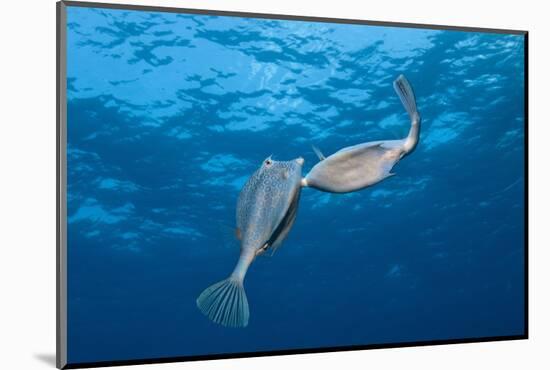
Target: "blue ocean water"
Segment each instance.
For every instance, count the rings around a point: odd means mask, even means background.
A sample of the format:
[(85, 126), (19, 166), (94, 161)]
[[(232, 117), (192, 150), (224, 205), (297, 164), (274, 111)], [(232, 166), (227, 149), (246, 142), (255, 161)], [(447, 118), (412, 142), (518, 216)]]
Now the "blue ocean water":
[[(67, 89), (68, 127), (68, 358), (71, 363), (449, 339), (517, 335), (524, 333), (524, 49), (523, 36), (468, 32), (431, 30), (68, 7)], [(234, 330), (211, 323), (196, 307), (195, 299), (205, 287), (228, 276), (237, 261), (240, 247), (234, 237), (236, 199), (243, 184), (269, 154), (278, 161), (304, 156), (304, 175), (318, 161), (310, 146), (314, 144), (327, 154), (360, 142), (405, 137), (410, 122), (392, 87), (392, 81), (403, 72), (414, 87), (423, 121), (418, 149), (395, 167), (396, 176), (365, 190), (342, 196), (304, 188), (297, 220), (287, 240), (273, 256), (257, 258), (244, 281), (251, 311), (249, 327)]]

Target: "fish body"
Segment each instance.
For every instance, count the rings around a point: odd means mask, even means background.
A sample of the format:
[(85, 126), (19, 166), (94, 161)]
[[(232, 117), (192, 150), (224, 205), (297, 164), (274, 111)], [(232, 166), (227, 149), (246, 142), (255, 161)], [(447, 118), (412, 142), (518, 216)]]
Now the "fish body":
[(344, 148), (326, 158), (318, 149), (314, 148), (320, 160), (310, 171), (302, 181), (302, 186), (311, 187), (323, 191), (335, 193), (346, 193), (360, 190), (373, 185), (393, 175), (392, 168), (405, 156), (411, 153), (415, 148), (419, 140), (420, 126), (421, 119), (416, 106), (416, 101), (413, 90), (405, 77), (401, 75), (394, 82), (394, 88), (401, 100), (410, 117), (411, 125), (408, 136), (400, 140), (385, 140), (368, 142)]
[(301, 189), (303, 159), (299, 158), (289, 161), (277, 161), (267, 158), (248, 180), (241, 191), (238, 199), (236, 216), (237, 222), (237, 235), (241, 242), (239, 259), (232, 273), (228, 278), (209, 287), (197, 298), (197, 304), (200, 310), (213, 321), (225, 326), (238, 327), (248, 326), (249, 312), (248, 303), (243, 285), (244, 278), (249, 267), (255, 258), (270, 249), (275, 250), (287, 236), (294, 222), (296, 216)]
[(270, 241), (276, 231), (283, 232), (277, 229), (283, 225), (288, 212), (297, 205), (301, 190), (301, 168), (304, 160), (300, 158), (292, 161), (278, 162), (267, 158), (262, 165), (249, 179), (243, 188), (239, 196), (236, 213), (238, 233), (241, 237), (241, 254), (260, 254), (266, 249), (271, 247), (274, 240)]

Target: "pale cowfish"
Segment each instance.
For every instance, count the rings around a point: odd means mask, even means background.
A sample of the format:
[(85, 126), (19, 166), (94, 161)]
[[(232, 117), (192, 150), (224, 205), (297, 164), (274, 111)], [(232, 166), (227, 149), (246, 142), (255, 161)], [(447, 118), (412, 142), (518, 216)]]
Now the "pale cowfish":
[(203, 291), (197, 299), (197, 306), (205, 315), (218, 324), (231, 327), (244, 327), (248, 325), (249, 317), (249, 305), (243, 286), (243, 280), (250, 265), (255, 257), (269, 250), (275, 250), (286, 237), (295, 220), (301, 189), (302, 167), (304, 161), (301, 157), (290, 161), (275, 161), (270, 158), (265, 159), (262, 165), (248, 180), (241, 191), (238, 199), (236, 216), (237, 220), (237, 237), (241, 243), (239, 260), (231, 275), (226, 279), (214, 284)]
[(408, 81), (404, 76), (400, 75), (393, 83), (394, 88), (398, 95), (410, 118), (411, 126), (407, 137), (400, 140), (391, 140), (368, 142), (344, 148), (325, 158), (317, 148), (314, 149), (320, 160), (311, 170), (302, 181), (302, 186), (312, 187), (322, 191), (337, 193), (344, 193), (356, 191), (373, 185), (393, 175), (391, 171), (395, 164), (402, 158), (413, 151), (417, 144), (419, 139), (420, 123), (421, 119), (417, 109), (414, 93)]

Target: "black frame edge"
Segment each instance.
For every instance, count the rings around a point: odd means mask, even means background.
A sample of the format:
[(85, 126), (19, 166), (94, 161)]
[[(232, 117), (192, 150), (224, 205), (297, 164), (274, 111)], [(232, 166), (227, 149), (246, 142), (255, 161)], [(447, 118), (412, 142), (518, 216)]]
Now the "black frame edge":
[(525, 121), (523, 126), (524, 134), (523, 142), (524, 148), (524, 175), (525, 179), (524, 192), (524, 199), (525, 215), (524, 222), (525, 226), (524, 235), (524, 249), (525, 253), (524, 258), (524, 295), (524, 328), (525, 338), (529, 339), (529, 32), (525, 32), (523, 39), (523, 78), (524, 82), (523, 91), (524, 95), (523, 100), (523, 111)]
[(102, 367), (152, 364), (212, 360), (235, 359), (240, 358), (263, 357), (325, 353), (380, 349), (389, 349), (426, 346), (460, 344), (468, 344), (529, 339), (524, 335), (514, 335), (512, 336), (503, 336), (476, 338), (426, 341), (412, 342), (399, 342), (387, 344), (358, 345), (320, 348), (268, 351), (220, 354), (160, 358), (128, 360), (104, 361), (66, 364), (68, 365), (63, 369), (72, 369)]
[(239, 11), (227, 11), (211, 9), (204, 9), (186, 8), (155, 6), (91, 2), (63, 0), (66, 6), (128, 10), (150, 11), (176, 13), (194, 14), (216, 16), (223, 16), (253, 18), (271, 19), (301, 21), (331, 23), (354, 24), (407, 28), (472, 32), (525, 35), (527, 30), (501, 29), (495, 29), (491, 28), (454, 26), (448, 25), (414, 23), (387, 21), (380, 21), (339, 18), (322, 17), (318, 16), (305, 16), (282, 14), (259, 13)]
[(66, 99), (66, 4), (61, 1), (56, 3), (56, 367), (60, 369), (67, 367), (67, 293), (66, 236), (65, 232), (66, 228), (66, 184), (65, 180), (66, 172)]
[[(57, 52), (56, 75), (56, 121), (57, 125), (56, 146), (56, 229), (56, 304), (56, 367), (60, 369), (70, 369), (149, 364), (259, 357), (353, 351), (375, 349), (388, 349), (437, 345), (467, 344), (529, 339), (529, 262), (528, 187), (528, 149), (529, 115), (528, 40), (529, 30), (499, 29), (408, 23), (290, 15), (168, 7), (60, 0), (56, 4), (56, 42)], [(524, 198), (525, 205), (524, 218), (525, 231), (524, 240), (524, 334), (518, 335), (408, 342), (299, 349), (233, 353), (127, 360), (69, 363), (67, 358), (66, 287), (66, 241), (64, 223), (66, 219), (66, 156), (66, 107), (64, 103), (66, 99), (66, 61), (66, 6), (176, 13), (219, 16), (271, 19), (380, 26), (455, 31), (521, 35), (524, 37), (524, 178), (525, 185)]]

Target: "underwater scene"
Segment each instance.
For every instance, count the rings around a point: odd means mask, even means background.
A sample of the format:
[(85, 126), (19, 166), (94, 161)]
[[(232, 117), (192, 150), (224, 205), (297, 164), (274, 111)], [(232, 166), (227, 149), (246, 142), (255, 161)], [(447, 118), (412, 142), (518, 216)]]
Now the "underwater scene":
[(67, 140), (68, 362), (74, 363), (228, 354), (524, 335), (525, 163), (524, 35), (174, 13), (67, 6)]

